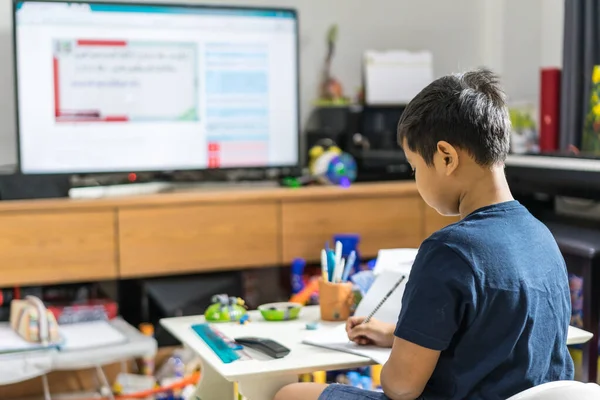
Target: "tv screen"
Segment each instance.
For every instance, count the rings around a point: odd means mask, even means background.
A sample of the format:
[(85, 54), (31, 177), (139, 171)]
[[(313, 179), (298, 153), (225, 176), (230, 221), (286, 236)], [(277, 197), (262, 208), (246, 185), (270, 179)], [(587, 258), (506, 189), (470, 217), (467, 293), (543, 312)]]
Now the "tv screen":
[(294, 10), (175, 5), (41, 1), (15, 1), (14, 6), (15, 54), (20, 171), (27, 174), (64, 174), (114, 172), (194, 170), (216, 168), (273, 167), (295, 166), (299, 164), (298, 47), (298, 21)]

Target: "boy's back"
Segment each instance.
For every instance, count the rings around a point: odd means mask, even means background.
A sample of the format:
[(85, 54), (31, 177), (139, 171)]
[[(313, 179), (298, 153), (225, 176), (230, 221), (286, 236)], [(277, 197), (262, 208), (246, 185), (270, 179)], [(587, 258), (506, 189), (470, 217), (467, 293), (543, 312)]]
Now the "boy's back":
[[(525, 389), (545, 382), (573, 378), (573, 364), (566, 347), (566, 337), (570, 316), (570, 297), (564, 260), (549, 230), (516, 201), (509, 201), (477, 209), (459, 222), (434, 234), (422, 245), (407, 285), (401, 313), (395, 335), (425, 347), (442, 351), (439, 361), (423, 393), (423, 399), (505, 399)], [(426, 324), (422, 320), (424, 315), (431, 319)]]

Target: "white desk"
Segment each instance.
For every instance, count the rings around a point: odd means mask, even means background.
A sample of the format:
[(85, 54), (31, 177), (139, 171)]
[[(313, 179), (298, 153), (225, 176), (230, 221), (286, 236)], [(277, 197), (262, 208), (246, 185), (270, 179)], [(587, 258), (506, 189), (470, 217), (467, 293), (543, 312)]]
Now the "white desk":
[(567, 345), (577, 345), (587, 343), (593, 336), (593, 334), (584, 330), (574, 327), (570, 326), (568, 332)]
[[(234, 382), (237, 382), (239, 392), (250, 400), (271, 400), (277, 391), (286, 384), (298, 381), (298, 375), (317, 371), (355, 368), (373, 364), (369, 358), (303, 344), (302, 340), (312, 332), (305, 329), (306, 323), (318, 320), (320, 316), (319, 307), (305, 307), (298, 320), (286, 322), (266, 322), (257, 311), (250, 311), (251, 322), (245, 325), (234, 323), (215, 324), (214, 326), (231, 339), (243, 336), (255, 336), (274, 339), (292, 350), (289, 355), (281, 359), (274, 360), (247, 349), (253, 360), (239, 360), (225, 365), (218, 357), (191, 328), (192, 325), (206, 322), (202, 316), (195, 316), (163, 319), (159, 322), (174, 336), (197, 353), (202, 361), (201, 379), (197, 389), (198, 398), (204, 400), (226, 400), (234, 398)], [(593, 335), (578, 328), (570, 328), (567, 345), (586, 343)], [(321, 326), (336, 325), (340, 323), (327, 323), (320, 321)]]
[[(319, 307), (304, 307), (298, 320), (285, 322), (266, 322), (257, 311), (250, 311), (251, 322), (245, 325), (230, 323), (213, 325), (231, 339), (243, 336), (255, 336), (274, 339), (291, 350), (289, 355), (281, 359), (271, 359), (250, 350), (244, 350), (254, 358), (250, 360), (239, 360), (225, 365), (218, 357), (191, 328), (192, 325), (205, 322), (202, 316), (171, 318), (160, 320), (161, 325), (184, 344), (194, 350), (201, 358), (202, 366), (200, 382), (197, 389), (197, 397), (203, 400), (228, 400), (234, 398), (234, 382), (238, 383), (238, 391), (250, 400), (271, 400), (279, 389), (287, 384), (299, 381), (297, 375), (322, 370), (346, 369), (373, 364), (369, 358), (307, 345), (301, 343), (305, 336), (312, 332), (305, 329), (305, 323), (317, 321), (320, 317)], [(321, 326), (329, 323), (320, 322)]]

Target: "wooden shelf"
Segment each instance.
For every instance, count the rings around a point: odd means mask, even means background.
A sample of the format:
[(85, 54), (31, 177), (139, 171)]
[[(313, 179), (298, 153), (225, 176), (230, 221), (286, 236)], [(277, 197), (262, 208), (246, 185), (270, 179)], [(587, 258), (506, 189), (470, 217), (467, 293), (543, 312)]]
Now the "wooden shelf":
[(27, 211), (46, 211), (107, 208), (129, 208), (161, 206), (169, 206), (187, 204), (197, 204), (233, 202), (260, 202), (272, 200), (283, 201), (291, 201), (309, 199), (317, 200), (326, 198), (357, 197), (369, 197), (377, 194), (386, 196), (395, 195), (416, 194), (416, 187), (414, 182), (397, 182), (393, 183), (362, 183), (346, 188), (327, 186), (319, 186), (300, 188), (247, 188), (241, 189), (233, 187), (229, 189), (220, 188), (200, 189), (172, 193), (96, 199), (52, 199), (32, 200), (0, 201), (0, 212)]
[(367, 257), (375, 256), (379, 248), (402, 247), (417, 247), (429, 233), (455, 220), (441, 217), (423, 203), (418, 194), (414, 182), (391, 182), (387, 183), (357, 184), (349, 188), (340, 187), (212, 189), (176, 193), (92, 200), (55, 199), (0, 202), (0, 256), (4, 261), (0, 271), (0, 286), (103, 280), (276, 266), (287, 264), (296, 256), (317, 262), (322, 245), (336, 233), (357, 233), (361, 235), (361, 253)]
[(374, 257), (380, 248), (418, 247), (423, 238), (421, 225), (423, 204), (417, 196), (411, 194), (404, 197), (393, 196), (389, 197), (352, 198), (343, 200), (329, 199), (320, 201), (317, 207), (312, 201), (282, 203), (282, 224), (283, 262), (288, 263), (298, 256), (311, 261), (319, 261), (320, 251), (328, 240), (336, 233), (356, 233), (361, 235), (360, 251), (363, 257)]
[(117, 264), (115, 218), (115, 212), (110, 210), (98, 211), (13, 213), (0, 215), (0, 256), (3, 261), (0, 270), (0, 282), (1, 286), (51, 283), (59, 283), (67, 281), (87, 281), (113, 279), (117, 278)]
[(527, 195), (543, 193), (552, 196), (565, 196), (578, 197), (596, 200), (600, 200), (600, 159), (594, 159), (579, 157), (566, 157), (535, 155), (510, 155), (506, 161), (506, 176), (513, 192)]
[(150, 275), (163, 275), (166, 271), (170, 274), (227, 269), (278, 265), (280, 258), (280, 247), (278, 219), (279, 207), (275, 201), (270, 200), (262, 203), (248, 203), (241, 205), (230, 203), (218, 204), (187, 205), (179, 207), (124, 209), (119, 211), (120, 267), (121, 276), (126, 278)]

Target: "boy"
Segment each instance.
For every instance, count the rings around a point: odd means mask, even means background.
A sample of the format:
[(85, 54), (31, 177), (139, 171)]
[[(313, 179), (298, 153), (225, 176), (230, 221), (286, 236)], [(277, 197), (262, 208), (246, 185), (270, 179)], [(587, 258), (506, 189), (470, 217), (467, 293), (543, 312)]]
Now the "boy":
[(414, 171), (417, 187), (425, 202), (443, 215), (460, 215), (461, 220), (435, 233), (422, 244), (408, 280), (397, 325), (389, 325), (373, 320), (364, 325), (361, 318), (351, 318), (347, 323), (348, 337), (358, 343), (392, 347), (391, 356), (383, 368), (381, 378), (383, 393), (376, 393), (340, 385), (293, 384), (283, 388), (276, 396), (276, 400), (341, 399), (448, 400), (503, 400), (530, 387), (550, 381), (573, 379), (573, 364), (566, 346), (567, 333), (570, 316), (570, 297), (565, 263), (550, 232), (512, 197), (503, 170), (509, 147), (510, 124), (504, 96), (495, 75), (485, 69), (441, 77), (421, 91), (405, 109), (398, 126), (398, 138)]

